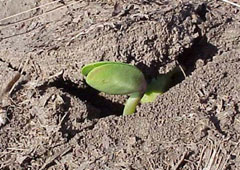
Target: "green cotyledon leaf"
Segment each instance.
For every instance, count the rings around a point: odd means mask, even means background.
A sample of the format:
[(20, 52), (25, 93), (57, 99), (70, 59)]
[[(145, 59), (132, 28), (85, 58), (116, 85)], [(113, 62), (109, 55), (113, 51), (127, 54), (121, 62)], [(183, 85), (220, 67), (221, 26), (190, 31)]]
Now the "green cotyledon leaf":
[(85, 76), (87, 76), (89, 72), (93, 70), (93, 69), (102, 65), (111, 64), (126, 64), (124, 63), (116, 62), (106, 61), (102, 61), (100, 62), (91, 63), (87, 65), (86, 65), (82, 68), (81, 73)]
[(167, 89), (168, 83), (169, 85), (169, 80), (167, 76), (168, 75), (159, 75), (157, 78), (152, 80), (148, 86), (146, 91), (144, 95), (141, 100), (141, 103), (153, 102), (159, 94), (163, 94)]
[(146, 91), (144, 95), (141, 100), (141, 103), (145, 103), (152, 102), (156, 99), (158, 95), (162, 94), (168, 90), (172, 86), (173, 82), (173, 81), (172, 77), (177, 75), (178, 77), (180, 73), (181, 75), (182, 73), (179, 67), (177, 67), (165, 74), (158, 75), (157, 78), (152, 80), (148, 86)]
[(124, 63), (108, 62), (106, 63), (101, 63), (100, 62), (98, 66), (95, 66), (99, 63), (97, 63), (90, 69), (84, 70), (84, 73), (87, 74), (86, 82), (92, 87), (100, 91), (110, 94), (129, 94), (137, 92), (143, 92), (147, 89), (146, 88), (147, 85), (143, 74), (139, 69), (134, 66)]

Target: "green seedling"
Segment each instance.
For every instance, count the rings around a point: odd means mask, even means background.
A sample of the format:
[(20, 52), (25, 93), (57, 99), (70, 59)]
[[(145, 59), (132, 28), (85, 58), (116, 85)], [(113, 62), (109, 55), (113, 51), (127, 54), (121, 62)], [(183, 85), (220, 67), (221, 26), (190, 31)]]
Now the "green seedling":
[(149, 85), (148, 85), (142, 72), (136, 67), (125, 63), (115, 62), (110, 62), (100, 62), (92, 63), (87, 65), (82, 68), (82, 73), (86, 78), (86, 82), (92, 87), (100, 91), (108, 94), (121, 95), (130, 95), (129, 99), (126, 101), (123, 113), (123, 115), (130, 115), (134, 113), (137, 105), (140, 101), (143, 103), (150, 102), (154, 101), (157, 95), (164, 93), (169, 88), (171, 78), (174, 73), (179, 70), (174, 70), (164, 75), (160, 75), (155, 79), (151, 81)]
[(141, 100), (141, 103), (145, 103), (152, 102), (156, 99), (159, 94), (162, 94), (167, 91), (175, 84), (177, 83), (173, 81), (175, 80), (180, 81), (181, 78), (182, 80), (183, 74), (180, 68), (179, 67), (175, 67), (174, 69), (165, 74), (161, 74), (157, 76), (157, 78), (152, 79), (150, 83), (148, 84), (147, 89), (144, 95)]

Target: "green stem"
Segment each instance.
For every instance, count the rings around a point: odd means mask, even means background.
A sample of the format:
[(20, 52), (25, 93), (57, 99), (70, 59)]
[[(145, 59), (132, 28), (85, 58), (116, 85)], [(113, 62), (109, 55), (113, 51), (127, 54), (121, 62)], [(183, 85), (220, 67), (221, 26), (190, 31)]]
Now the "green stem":
[(126, 102), (123, 113), (123, 115), (130, 115), (134, 113), (136, 108), (136, 107), (141, 100), (141, 99), (143, 95), (143, 93), (139, 92), (135, 92), (137, 93), (132, 93)]

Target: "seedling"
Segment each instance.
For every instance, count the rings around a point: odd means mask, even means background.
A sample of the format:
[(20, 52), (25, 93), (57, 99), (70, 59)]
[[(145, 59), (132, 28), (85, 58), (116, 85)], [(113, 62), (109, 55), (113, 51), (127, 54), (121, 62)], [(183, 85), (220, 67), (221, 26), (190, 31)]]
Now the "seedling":
[(82, 73), (86, 78), (86, 82), (92, 87), (100, 91), (108, 94), (121, 95), (131, 95), (128, 99), (125, 104), (123, 115), (130, 115), (134, 113), (137, 105), (140, 101), (144, 103), (149, 102), (153, 102), (158, 95), (164, 93), (169, 87), (171, 83), (171, 77), (180, 69), (175, 69), (164, 75), (160, 75), (155, 79), (153, 79), (148, 85), (143, 74), (137, 67), (125, 63), (115, 62), (106, 62), (100, 62), (92, 63), (87, 65), (82, 68)]

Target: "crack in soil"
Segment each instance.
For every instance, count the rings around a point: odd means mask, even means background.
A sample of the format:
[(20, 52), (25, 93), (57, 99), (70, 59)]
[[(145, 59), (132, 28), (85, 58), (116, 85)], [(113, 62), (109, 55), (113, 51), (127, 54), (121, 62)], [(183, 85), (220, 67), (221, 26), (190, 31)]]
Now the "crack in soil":
[(12, 62), (8, 62), (4, 60), (1, 58), (0, 57), (0, 62), (2, 62), (8, 64), (8, 66), (6, 66), (14, 71), (19, 71), (19, 69), (14, 67), (11, 63)]

